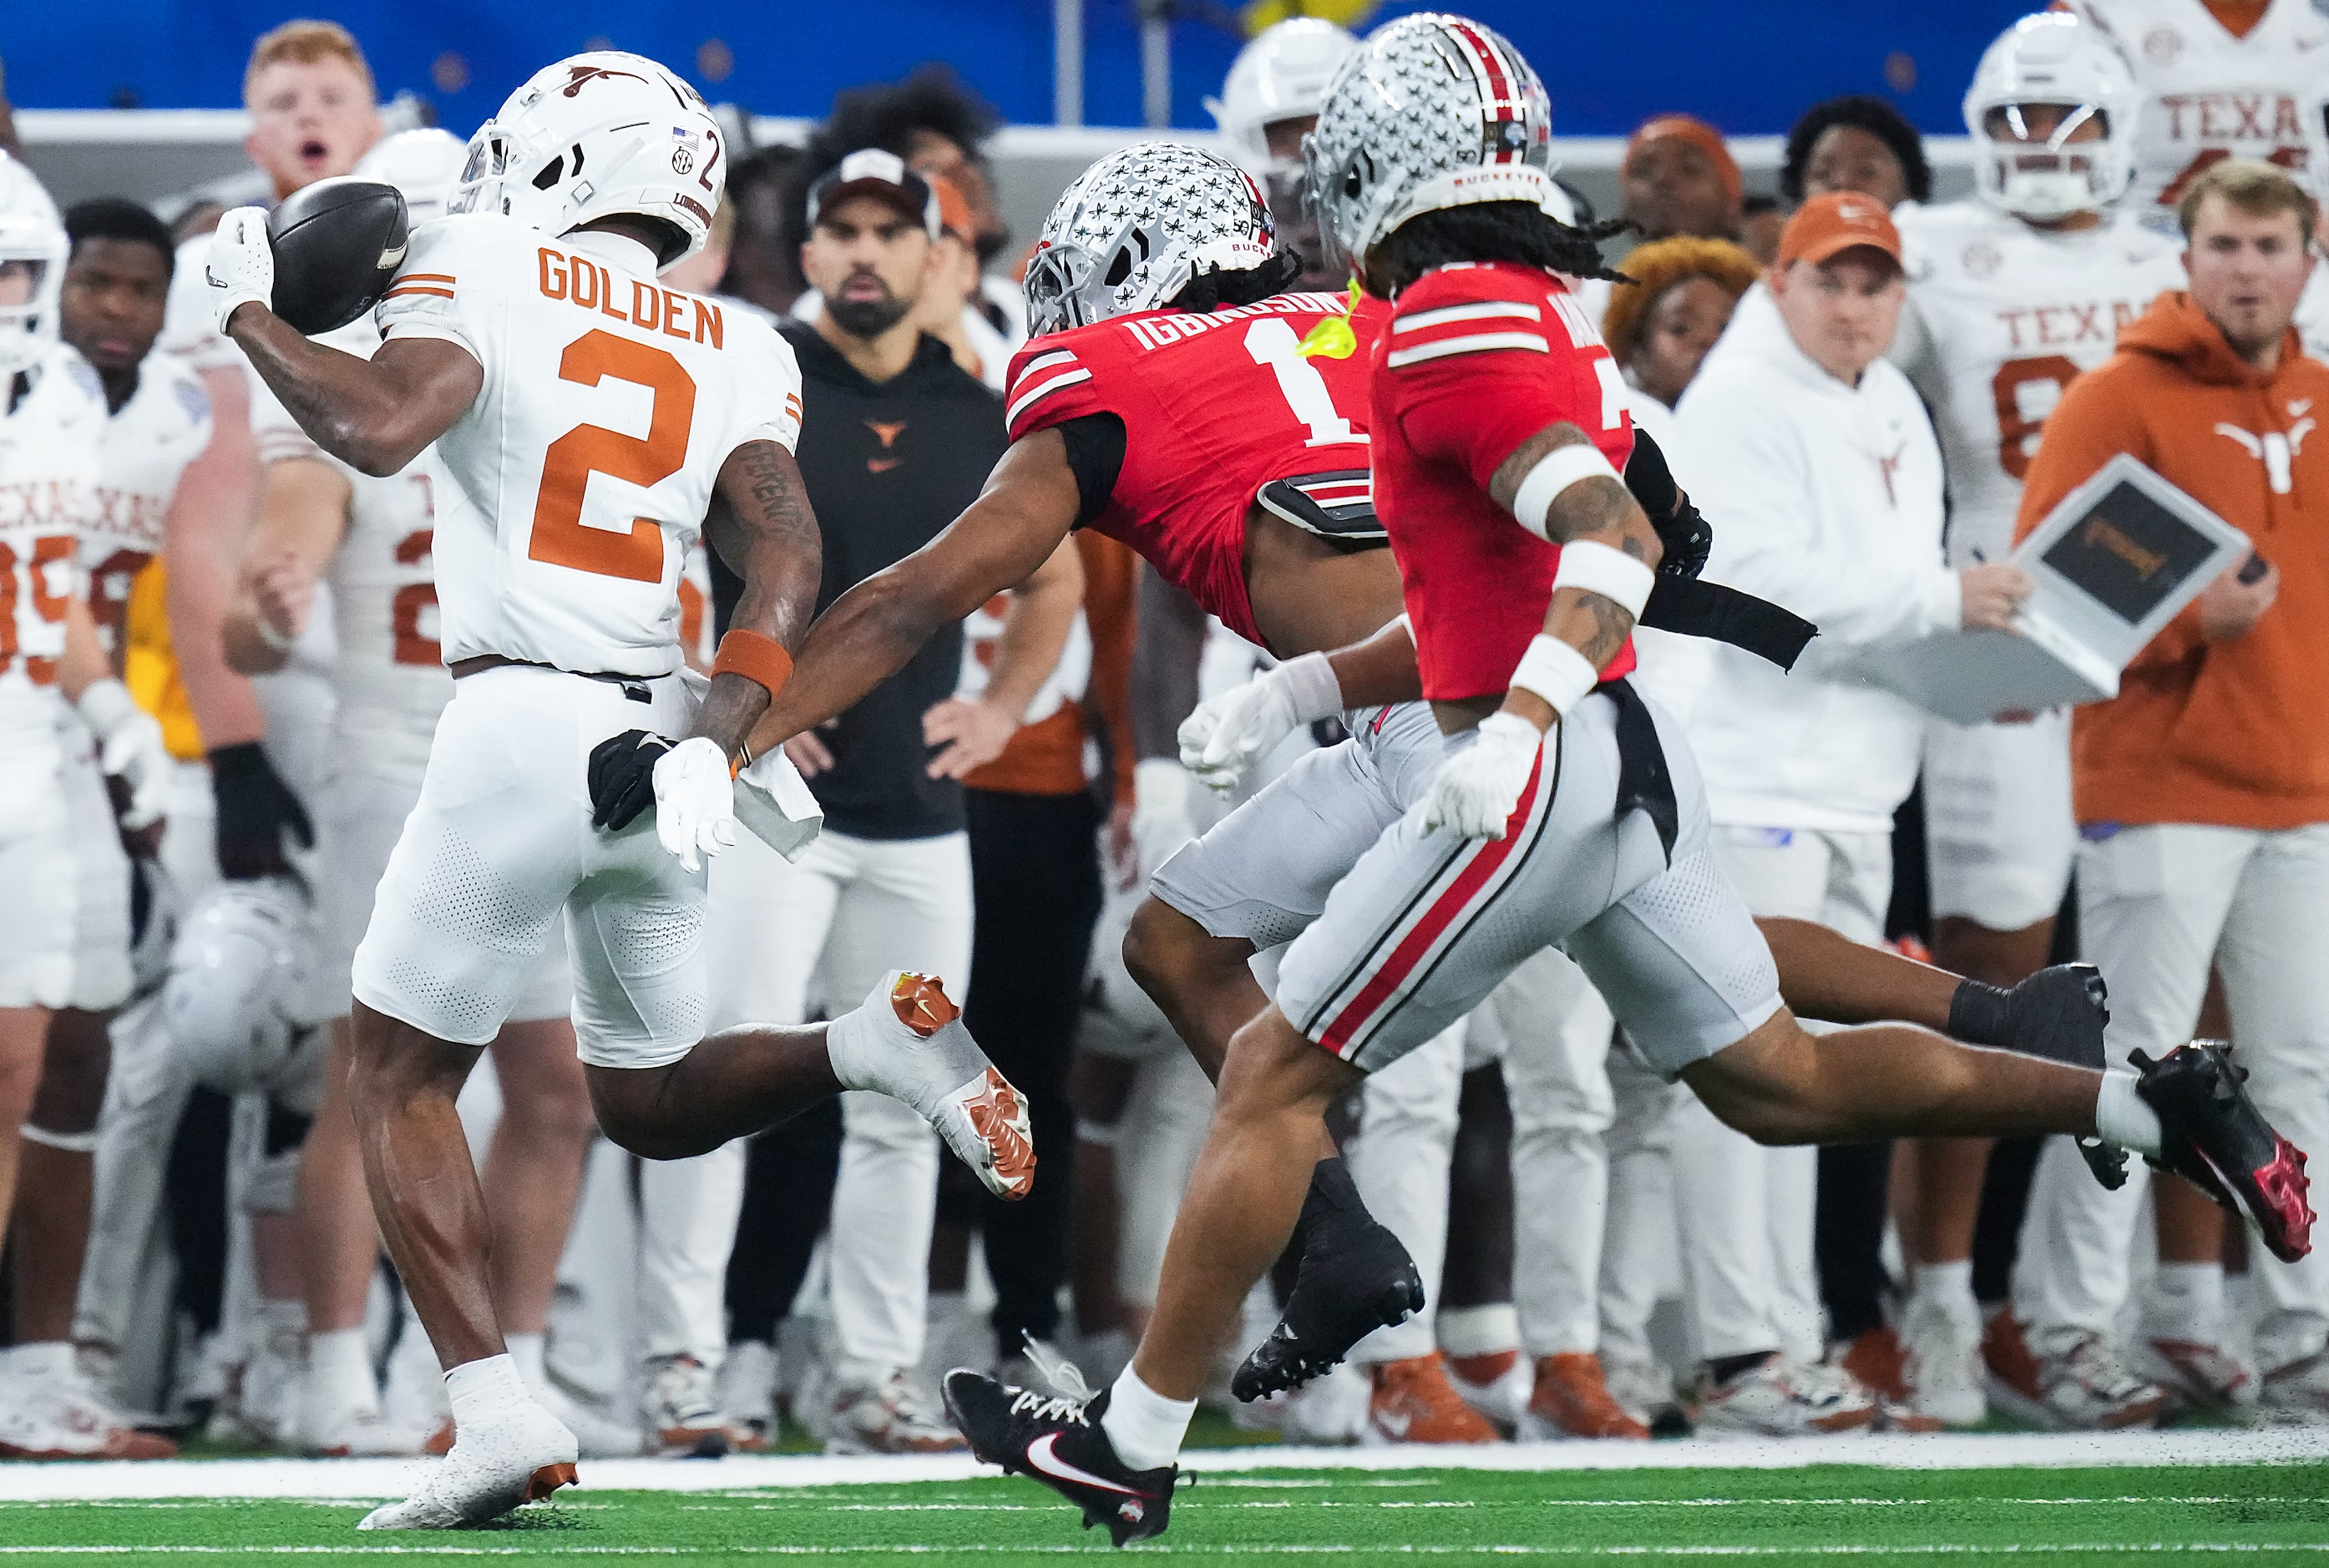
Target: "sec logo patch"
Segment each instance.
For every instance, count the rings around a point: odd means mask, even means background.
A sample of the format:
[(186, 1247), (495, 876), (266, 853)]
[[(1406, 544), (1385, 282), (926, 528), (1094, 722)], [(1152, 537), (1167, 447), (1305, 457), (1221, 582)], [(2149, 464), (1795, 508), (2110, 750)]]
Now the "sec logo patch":
[(2161, 26), (2155, 29), (2145, 35), (2142, 46), (2145, 56), (2151, 63), (2162, 67), (2172, 66), (2180, 57), (2184, 48), (2183, 40), (2173, 27)]

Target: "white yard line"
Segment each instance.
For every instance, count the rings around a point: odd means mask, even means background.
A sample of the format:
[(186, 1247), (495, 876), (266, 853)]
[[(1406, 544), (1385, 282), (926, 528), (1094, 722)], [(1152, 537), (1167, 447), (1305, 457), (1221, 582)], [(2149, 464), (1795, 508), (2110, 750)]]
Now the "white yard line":
[[(1904, 1469), (2279, 1463), (2329, 1460), (2329, 1428), (2082, 1434), (1841, 1436), (1756, 1442), (1683, 1441), (1628, 1444), (1588, 1442), (1337, 1449), (1272, 1447), (1194, 1451), (1184, 1456), (1184, 1467), (1203, 1475), (1272, 1470), (1410, 1472), (1445, 1469), (1520, 1472), (1702, 1469), (1773, 1469), (1839, 1463)], [(137, 1462), (0, 1463), (0, 1502), (224, 1498), (370, 1498), (405, 1496), (430, 1461), (409, 1460), (306, 1460), (269, 1459)], [(966, 1456), (890, 1457), (738, 1456), (717, 1460), (584, 1460), (580, 1469), (585, 1490), (702, 1492), (963, 1480), (996, 1473)]]
[[(2152, 1543), (1952, 1544), (1882, 1545), (1838, 1543), (1787, 1545), (1621, 1545), (1277, 1544), (1189, 1546), (1143, 1543), (1141, 1556), (1356, 1555), (1511, 1556), (1561, 1558), (1881, 1556), (2006, 1556), (2115, 1554), (2329, 1554), (2329, 1542), (2287, 1544), (2232, 1542), (2159, 1542)], [(686, 1558), (702, 1556), (910, 1556), (998, 1553), (1018, 1554), (1110, 1554), (1106, 1544), (1060, 1546), (969, 1544), (897, 1544), (853, 1545), (765, 1545), (683, 1546), (572, 1545), (542, 1540), (513, 1545), (0, 1545), (0, 1559), (14, 1555), (192, 1555), (261, 1557), (316, 1555), (492, 1557), (534, 1555)]]

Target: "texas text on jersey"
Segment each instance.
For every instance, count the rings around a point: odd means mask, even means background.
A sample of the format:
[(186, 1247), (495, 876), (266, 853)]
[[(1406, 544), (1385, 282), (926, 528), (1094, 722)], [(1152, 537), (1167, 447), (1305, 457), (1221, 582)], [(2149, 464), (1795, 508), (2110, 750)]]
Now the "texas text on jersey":
[(1113, 416), (1123, 427), (1124, 456), (1108, 502), (1089, 524), (1134, 549), (1235, 633), (1260, 644), (1243, 574), (1246, 517), (1264, 487), (1283, 481), (1297, 493), (1279, 502), (1297, 527), (1330, 529), (1345, 517), (1371, 511), (1367, 408), (1368, 342), (1379, 329), (1382, 307), (1369, 302), (1351, 318), (1358, 346), (1336, 333), (1329, 352), (1304, 352), (1313, 330), (1344, 318), (1345, 303), (1325, 294), (1290, 294), (1207, 315), (1143, 312), (1042, 336), (1022, 349), (1010, 371), (1005, 405), (1013, 440), (1090, 416)]
[(80, 594), (76, 543), (94, 507), (107, 409), (95, 374), (76, 352), (52, 345), (34, 366), (0, 391), (8, 402), (0, 422), (0, 754), (53, 770), (59, 721), (66, 711), (54, 683), (65, 643), (67, 607)]
[(195, 371), (173, 357), (151, 353), (138, 368), (137, 389), (106, 423), (95, 507), (80, 537), (80, 559), (89, 579), (89, 600), (101, 643), (117, 663), (133, 584), (139, 571), (164, 549), (164, 522), (184, 472), (209, 444), (212, 426), (209, 397)]
[(726, 455), (756, 438), (793, 448), (799, 427), (799, 376), (790, 350), (764, 320), (664, 287), (624, 260), (625, 242), (591, 235), (570, 244), (496, 215), (457, 215), (423, 226), (375, 315), (385, 337), (440, 337), (463, 345), (486, 370), (478, 399), (431, 448), (442, 643), (448, 662), (487, 654), (579, 671), (658, 677), (680, 668), (678, 579)]
[[(1626, 385), (1613, 359), (1574, 297), (1554, 276), (1516, 263), (1457, 264), (1428, 272), (1400, 294), (1389, 332), (1378, 345), (1372, 417), (1378, 503), (1400, 570), (1426, 697), (1456, 700), (1504, 691), (1530, 640), (1542, 631), (1561, 549), (1520, 526), (1487, 495), (1490, 475), (1526, 440), (1549, 426), (1566, 420), (1586, 433), (1617, 470), (1624, 471), (1634, 442)], [(1631, 641), (1602, 673), (1614, 680), (1633, 669)]]
[(2119, 330), (2140, 315), (2161, 291), (2180, 286), (2184, 279), (2174, 243), (2124, 213), (2084, 232), (2047, 232), (1980, 202), (1969, 201), (1899, 213), (1909, 277), (1909, 304), (1892, 354), (1933, 408), (1949, 478), (1948, 554), (1953, 567), (2010, 556), (2023, 475), (2037, 450), (2042, 425), (2070, 380), (2110, 356)]
[(2302, 174), (2308, 157), (2300, 107), (2329, 65), (2329, 19), (2313, 0), (2273, 0), (2245, 33), (2234, 33), (2199, 0), (2067, 0), (2067, 7), (2097, 24), (2118, 47), (2144, 95), (2136, 132), (2135, 179), (2127, 198), (2130, 209), (2173, 209), (2192, 183), (2214, 164), (2229, 156), (2267, 161)]

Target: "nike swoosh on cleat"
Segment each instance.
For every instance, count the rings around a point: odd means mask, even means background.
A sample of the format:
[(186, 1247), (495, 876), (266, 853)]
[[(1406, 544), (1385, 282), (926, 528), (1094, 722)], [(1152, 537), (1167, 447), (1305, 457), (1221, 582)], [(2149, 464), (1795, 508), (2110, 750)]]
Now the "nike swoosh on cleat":
[(1097, 1488), (1129, 1498), (1145, 1498), (1146, 1494), (1096, 1476), (1059, 1458), (1053, 1451), (1060, 1433), (1043, 1433), (1027, 1447), (1026, 1455), (1031, 1468), (1044, 1475), (1077, 1485)]

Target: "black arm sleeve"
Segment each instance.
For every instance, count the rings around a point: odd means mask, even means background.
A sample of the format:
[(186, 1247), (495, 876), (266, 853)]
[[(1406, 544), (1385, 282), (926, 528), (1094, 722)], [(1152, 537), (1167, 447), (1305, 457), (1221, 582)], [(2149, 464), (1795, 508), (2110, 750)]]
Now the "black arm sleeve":
[(1659, 571), (1667, 577), (1695, 577), (1704, 566), (1711, 541), (1711, 529), (1674, 480), (1661, 448), (1646, 432), (1636, 428), (1633, 449), (1623, 476), (1626, 485), (1650, 521), (1664, 549)]
[(1079, 484), (1080, 505), (1075, 522), (1077, 529), (1089, 525), (1107, 507), (1126, 455), (1127, 441), (1124, 421), (1113, 413), (1092, 413), (1057, 425), (1065, 443), (1067, 461)]

